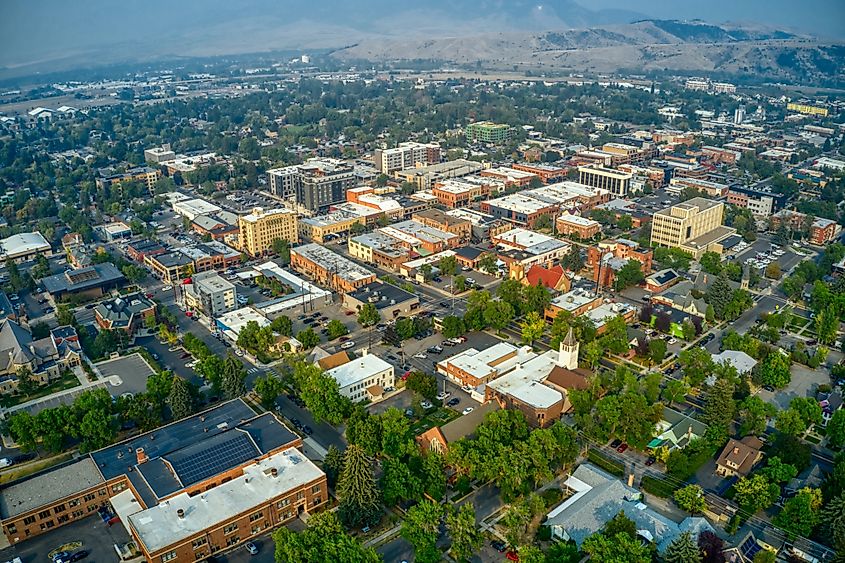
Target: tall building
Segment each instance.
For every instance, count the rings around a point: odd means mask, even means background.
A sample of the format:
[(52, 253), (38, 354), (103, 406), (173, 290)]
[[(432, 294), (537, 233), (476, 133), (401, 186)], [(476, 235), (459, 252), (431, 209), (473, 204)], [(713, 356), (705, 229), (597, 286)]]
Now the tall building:
[(288, 201), (305, 210), (316, 213), (328, 211), (330, 205), (346, 202), (346, 191), (355, 186), (355, 177), (353, 168), (341, 160), (328, 158), (313, 158), (302, 164), (268, 171), (268, 177), (271, 192), (278, 198)]
[(194, 274), (191, 279), (192, 283), (184, 285), (186, 306), (190, 309), (202, 312), (208, 316), (214, 318), (231, 311), (236, 308), (237, 295), (235, 286), (215, 272), (210, 271)]
[(657, 212), (653, 215), (651, 239), (652, 244), (672, 248), (678, 248), (691, 254), (695, 259), (699, 259), (704, 252), (711, 251), (721, 252), (722, 248), (719, 243), (734, 233), (735, 229), (723, 226), (724, 203), (717, 201), (698, 197)]
[(508, 142), (511, 138), (512, 134), (512, 128), (505, 124), (499, 124), (488, 121), (480, 121), (482, 122), (471, 123), (466, 126), (465, 131), (468, 142), (478, 142), (496, 144)]
[(746, 112), (744, 106), (740, 106), (735, 110), (734, 117), (734, 124), (738, 125), (743, 123), (745, 119)]
[(278, 239), (285, 240), (292, 244), (298, 242), (298, 218), (295, 212), (285, 209), (265, 210), (261, 208), (255, 208), (250, 214), (239, 217), (240, 242), (242, 250), (253, 256), (263, 255), (270, 250), (274, 241)]
[(374, 153), (374, 164), (378, 171), (384, 174), (390, 174), (396, 171), (412, 168), (418, 165), (427, 165), (440, 163), (441, 151), (439, 144), (433, 143), (426, 144), (413, 142), (404, 142), (394, 148), (386, 149), (377, 149)]
[(601, 166), (584, 166), (579, 168), (579, 183), (593, 187), (607, 190), (615, 196), (624, 197), (628, 194), (632, 177), (631, 173), (605, 168)]

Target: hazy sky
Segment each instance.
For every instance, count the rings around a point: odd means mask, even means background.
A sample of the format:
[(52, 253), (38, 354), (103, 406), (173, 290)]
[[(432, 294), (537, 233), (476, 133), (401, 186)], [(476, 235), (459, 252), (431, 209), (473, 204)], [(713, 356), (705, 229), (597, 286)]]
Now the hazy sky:
[(621, 9), (632, 10), (644, 13), (654, 18), (673, 19), (701, 19), (715, 23), (728, 21), (792, 27), (826, 36), (841, 38), (845, 36), (845, 0), (589, 0), (576, 0), (580, 5), (592, 9)]

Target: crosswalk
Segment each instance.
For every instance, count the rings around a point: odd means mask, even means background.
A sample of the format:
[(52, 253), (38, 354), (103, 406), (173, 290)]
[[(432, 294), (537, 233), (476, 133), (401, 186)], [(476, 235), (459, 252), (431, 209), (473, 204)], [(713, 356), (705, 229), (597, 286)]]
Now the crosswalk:
[(248, 374), (253, 374), (257, 373), (261, 371), (260, 369), (256, 367), (254, 367), (247, 369), (247, 371)]

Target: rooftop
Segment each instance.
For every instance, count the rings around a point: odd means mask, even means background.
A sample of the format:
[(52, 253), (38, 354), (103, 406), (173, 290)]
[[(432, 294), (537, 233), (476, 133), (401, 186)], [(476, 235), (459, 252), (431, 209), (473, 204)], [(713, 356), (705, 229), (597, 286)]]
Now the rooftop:
[(292, 253), (312, 262), (327, 271), (332, 272), (336, 275), (348, 281), (355, 282), (363, 280), (374, 276), (372, 272), (362, 267), (348, 259), (322, 246), (314, 243), (297, 246), (291, 250)]
[(113, 263), (107, 262), (88, 267), (57, 274), (43, 278), (41, 282), (47, 292), (53, 294), (80, 291), (121, 281), (125, 278)]
[(87, 456), (74, 462), (50, 469), (13, 483), (0, 490), (0, 515), (4, 519), (19, 515), (104, 483), (103, 477), (98, 470), (96, 464)]
[(417, 296), (408, 292), (401, 288), (391, 284), (376, 281), (361, 287), (347, 294), (351, 298), (363, 303), (371, 302), (379, 309), (388, 307), (411, 300), (417, 299)]
[(258, 207), (252, 210), (249, 214), (241, 216), (240, 219), (245, 222), (254, 223), (267, 218), (276, 216), (287, 215), (297, 216), (295, 212), (284, 208), (280, 208), (268, 210)]
[(393, 366), (380, 358), (372, 354), (368, 354), (325, 372), (337, 381), (340, 389), (361, 381), (387, 370), (393, 371)]
[(30, 232), (16, 234), (0, 240), (0, 252), (3, 256), (10, 257), (14, 257), (35, 252), (40, 252), (49, 251), (51, 247), (44, 237), (38, 232)]

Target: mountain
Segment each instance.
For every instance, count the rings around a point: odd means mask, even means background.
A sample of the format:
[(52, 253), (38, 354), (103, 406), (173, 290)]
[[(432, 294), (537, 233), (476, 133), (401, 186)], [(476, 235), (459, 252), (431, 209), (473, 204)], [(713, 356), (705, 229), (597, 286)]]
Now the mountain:
[(825, 42), (775, 29), (734, 25), (714, 25), (699, 21), (657, 20), (640, 20), (632, 23), (538, 32), (484, 33), (437, 39), (370, 39), (334, 52), (333, 56), (343, 60), (366, 60), (380, 62), (419, 60), (432, 60), (471, 67), (480, 64), (486, 68), (587, 73), (612, 73), (622, 71), (645, 72), (649, 71), (696, 72), (742, 75), (807, 84), (845, 85), (845, 44)]

